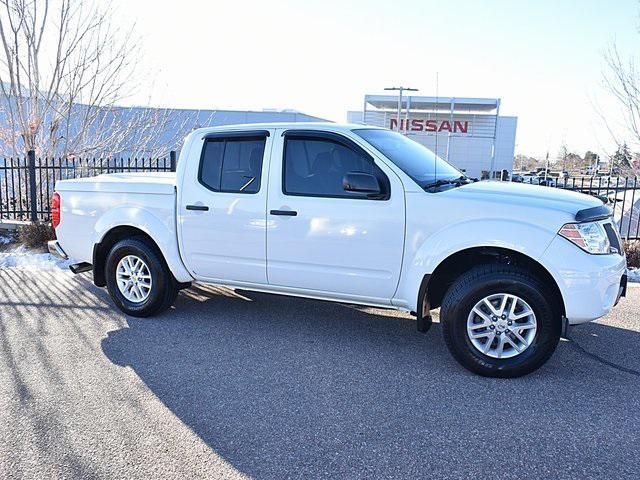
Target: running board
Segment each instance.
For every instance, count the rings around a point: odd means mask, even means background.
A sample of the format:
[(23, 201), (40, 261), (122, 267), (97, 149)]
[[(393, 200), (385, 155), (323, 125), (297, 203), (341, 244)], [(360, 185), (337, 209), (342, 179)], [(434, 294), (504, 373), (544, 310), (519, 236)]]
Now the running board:
[(86, 262), (82, 262), (80, 263), (74, 264), (69, 266), (69, 269), (75, 274), (83, 273), (92, 270), (92, 264)]

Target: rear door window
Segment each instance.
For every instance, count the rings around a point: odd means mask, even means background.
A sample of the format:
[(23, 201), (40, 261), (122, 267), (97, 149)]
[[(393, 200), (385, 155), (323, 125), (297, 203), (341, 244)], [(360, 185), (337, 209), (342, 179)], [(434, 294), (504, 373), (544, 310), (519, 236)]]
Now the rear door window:
[(266, 138), (234, 138), (220, 138), (206, 139), (201, 156), (199, 179), (200, 183), (210, 190), (219, 192), (242, 193), (251, 194), (260, 191), (263, 159)]

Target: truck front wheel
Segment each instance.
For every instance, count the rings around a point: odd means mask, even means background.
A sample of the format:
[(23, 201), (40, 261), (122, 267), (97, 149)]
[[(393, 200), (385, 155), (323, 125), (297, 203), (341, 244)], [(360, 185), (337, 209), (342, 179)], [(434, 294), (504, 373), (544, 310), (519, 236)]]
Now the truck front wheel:
[(112, 248), (107, 257), (106, 264), (106, 272), (107, 288), (111, 297), (118, 307), (126, 314), (137, 317), (147, 317), (163, 311), (171, 306), (175, 300), (179, 289), (171, 273), (158, 252), (141, 239), (133, 238), (119, 241)]
[(445, 342), (455, 359), (462, 365), (473, 372), (484, 376), (509, 378), (522, 376), (534, 371), (546, 362), (556, 349), (561, 335), (561, 318), (551, 302), (552, 297), (542, 283), (524, 269), (511, 265), (491, 264), (476, 267), (462, 275), (451, 285), (443, 300), (440, 315)]

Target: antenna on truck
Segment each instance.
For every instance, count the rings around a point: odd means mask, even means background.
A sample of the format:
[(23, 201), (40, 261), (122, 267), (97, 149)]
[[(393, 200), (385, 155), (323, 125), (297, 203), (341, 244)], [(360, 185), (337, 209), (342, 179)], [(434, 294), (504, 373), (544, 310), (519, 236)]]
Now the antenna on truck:
[(435, 116), (435, 122), (436, 126), (435, 137), (435, 147), (434, 170), (434, 180), (433, 178), (434, 183), (437, 182), (437, 169), (438, 145), (438, 118), (439, 96), (439, 72), (436, 72), (436, 93)]

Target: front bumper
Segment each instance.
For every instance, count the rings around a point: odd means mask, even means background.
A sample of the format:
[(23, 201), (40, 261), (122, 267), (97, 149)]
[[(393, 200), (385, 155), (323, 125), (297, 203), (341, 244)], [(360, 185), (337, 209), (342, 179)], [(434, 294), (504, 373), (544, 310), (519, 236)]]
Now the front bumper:
[(592, 255), (585, 252), (565, 239), (558, 236), (551, 243), (540, 260), (550, 272), (556, 281), (561, 292), (565, 307), (565, 315), (571, 325), (579, 324), (597, 319), (609, 313), (614, 306), (626, 292), (626, 260), (624, 256), (616, 254), (602, 255)]
[(47, 242), (48, 251), (53, 255), (59, 258), (66, 260), (69, 258), (65, 251), (64, 251), (60, 245), (57, 240), (53, 240)]

